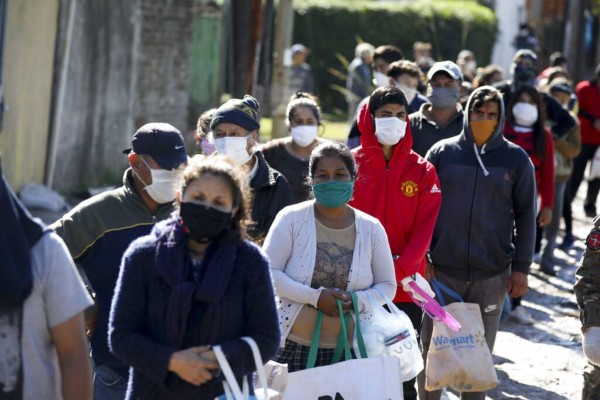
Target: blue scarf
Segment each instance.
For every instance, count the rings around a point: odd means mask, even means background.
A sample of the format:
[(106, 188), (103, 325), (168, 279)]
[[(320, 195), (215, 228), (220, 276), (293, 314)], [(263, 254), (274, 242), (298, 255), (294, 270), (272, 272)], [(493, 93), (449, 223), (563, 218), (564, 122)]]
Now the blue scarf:
[(189, 258), (187, 242), (189, 238), (179, 220), (178, 214), (167, 221), (161, 232), (157, 232), (156, 259), (156, 267), (161, 278), (171, 289), (166, 311), (166, 342), (180, 349), (186, 332), (187, 321), (194, 301), (199, 301), (209, 304), (203, 318), (200, 339), (201, 344), (214, 344), (217, 339), (219, 329), (220, 309), (220, 302), (229, 283), (234, 267), (237, 242), (240, 236), (230, 231), (224, 232), (209, 245), (200, 268), (202, 272), (198, 282), (193, 279), (191, 271), (192, 265)]

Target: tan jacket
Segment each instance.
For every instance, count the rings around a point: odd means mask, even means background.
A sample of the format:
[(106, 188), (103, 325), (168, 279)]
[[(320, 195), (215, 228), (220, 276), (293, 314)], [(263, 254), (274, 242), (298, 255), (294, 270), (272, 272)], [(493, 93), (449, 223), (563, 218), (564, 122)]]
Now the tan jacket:
[(578, 122), (576, 124), (572, 129), (568, 131), (564, 137), (560, 139), (554, 138), (556, 167), (555, 165), (555, 179), (559, 182), (567, 182), (572, 172), (572, 160), (580, 153), (581, 147), (580, 127), (576, 115), (572, 112), (570, 112), (571, 116)]

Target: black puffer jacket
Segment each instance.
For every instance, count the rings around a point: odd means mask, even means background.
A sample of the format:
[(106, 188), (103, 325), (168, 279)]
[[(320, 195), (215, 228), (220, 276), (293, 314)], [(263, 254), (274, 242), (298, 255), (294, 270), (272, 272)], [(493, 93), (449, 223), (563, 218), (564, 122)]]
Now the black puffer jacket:
[(250, 186), (253, 192), (252, 215), (253, 224), (249, 228), (249, 234), (251, 238), (258, 242), (262, 242), (275, 218), (278, 212), (285, 207), (292, 204), (292, 193), (286, 178), (279, 172), (268, 165), (261, 151), (254, 152), (258, 164), (256, 173), (250, 181)]

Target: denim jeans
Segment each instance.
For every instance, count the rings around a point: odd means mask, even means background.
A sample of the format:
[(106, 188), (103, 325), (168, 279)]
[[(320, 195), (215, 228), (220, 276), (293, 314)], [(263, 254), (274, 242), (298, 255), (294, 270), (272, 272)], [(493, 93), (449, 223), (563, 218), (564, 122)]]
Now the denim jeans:
[(94, 400), (124, 400), (126, 396), (128, 381), (128, 375), (122, 375), (106, 365), (100, 365), (96, 366), (94, 378)]

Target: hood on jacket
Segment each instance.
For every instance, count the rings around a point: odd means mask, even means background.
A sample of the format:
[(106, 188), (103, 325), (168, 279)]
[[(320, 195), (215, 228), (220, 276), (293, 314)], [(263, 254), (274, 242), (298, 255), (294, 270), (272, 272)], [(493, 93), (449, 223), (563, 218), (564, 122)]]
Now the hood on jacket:
[[(378, 141), (375, 135), (375, 122), (373, 117), (370, 112), (370, 103), (371, 99), (369, 97), (369, 101), (363, 105), (359, 112), (358, 119), (358, 127), (361, 134), (361, 144), (363, 149), (376, 148), (381, 149), (381, 145)], [(404, 151), (408, 152), (412, 149), (413, 141), (410, 123), (408, 116), (408, 105), (405, 106), (407, 115), (406, 120), (406, 131), (404, 137), (395, 146), (392, 158), (394, 158), (397, 153)]]
[[(485, 154), (485, 150), (488, 150), (494, 147), (502, 141), (505, 118), (505, 114), (504, 103), (500, 97), (499, 106), (499, 118), (494, 132), (482, 147), (481, 154)], [(469, 97), (464, 113), (463, 124), (463, 132), (466, 138), (470, 142), (475, 143), (473, 135), (469, 124), (473, 98), (475, 94), (483, 90), (498, 92), (498, 90), (491, 86), (482, 86), (475, 89)]]
[(496, 92), (500, 93), (497, 89), (491, 86), (483, 86), (474, 90), (469, 97), (464, 113), (463, 126), (463, 134), (467, 142), (472, 144), (476, 157), (486, 177), (489, 173), (483, 163), (480, 155), (484, 154), (488, 151), (500, 145), (503, 141), (503, 131), (505, 119), (505, 114), (504, 103), (501, 96), (498, 102), (499, 106), (499, 118), (495, 129), (492, 134), (479, 150), (476, 144), (470, 126), (470, 117), (473, 99), (476, 94), (484, 90)]

